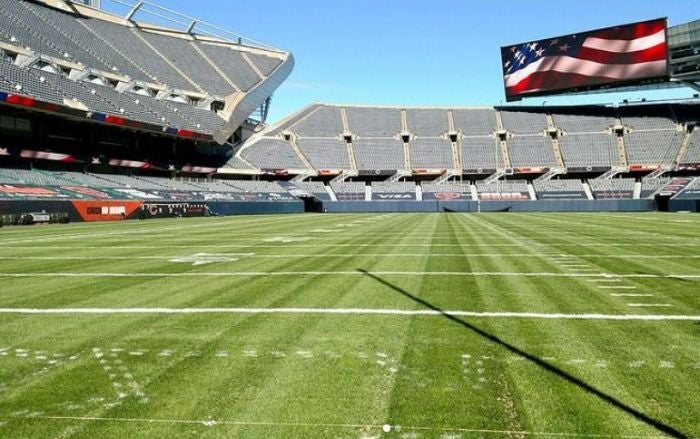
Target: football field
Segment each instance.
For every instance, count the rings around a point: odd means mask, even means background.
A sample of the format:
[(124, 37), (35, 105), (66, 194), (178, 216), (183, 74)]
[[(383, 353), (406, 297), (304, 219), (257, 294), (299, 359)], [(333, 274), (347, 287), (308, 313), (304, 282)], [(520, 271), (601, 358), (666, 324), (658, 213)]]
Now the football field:
[(457, 214), (293, 215), (138, 221), (0, 229), (0, 437), (109, 438), (170, 437), (278, 438), (655, 437), (697, 437), (700, 433), (700, 216), (677, 214)]

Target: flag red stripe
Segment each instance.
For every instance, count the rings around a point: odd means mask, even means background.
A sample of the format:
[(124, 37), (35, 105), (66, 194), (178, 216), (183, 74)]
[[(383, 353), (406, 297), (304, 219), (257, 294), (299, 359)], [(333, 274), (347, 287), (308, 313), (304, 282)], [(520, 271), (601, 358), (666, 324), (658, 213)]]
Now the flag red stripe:
[(530, 91), (541, 90), (545, 90), (549, 91), (563, 89), (604, 84), (612, 82), (619, 82), (619, 79), (604, 77), (595, 77), (573, 73), (565, 73), (554, 71), (547, 71), (545, 72), (538, 72), (534, 73), (519, 83), (511, 87), (506, 87), (506, 94), (509, 96), (516, 96)]
[(526, 80), (533, 74), (539, 72), (551, 72), (574, 73), (591, 77), (605, 77), (619, 81), (638, 78), (647, 78), (665, 76), (667, 69), (667, 60), (630, 64), (606, 64), (565, 56), (556, 57), (546, 57), (513, 74), (504, 76), (506, 86), (513, 87)]
[(632, 64), (653, 61), (659, 61), (667, 59), (667, 47), (666, 43), (662, 43), (650, 48), (641, 51), (622, 53), (610, 52), (584, 47), (579, 52), (576, 57), (580, 59), (592, 61), (604, 64)]
[(654, 34), (666, 28), (666, 23), (663, 19), (650, 22), (642, 23), (596, 31), (586, 35), (586, 37), (592, 37), (604, 39), (625, 40), (632, 40)]
[(621, 40), (603, 39), (590, 36), (586, 38), (582, 46), (585, 47), (612, 52), (622, 53), (645, 50), (656, 45), (666, 42), (666, 32), (662, 30), (654, 34), (631, 40)]

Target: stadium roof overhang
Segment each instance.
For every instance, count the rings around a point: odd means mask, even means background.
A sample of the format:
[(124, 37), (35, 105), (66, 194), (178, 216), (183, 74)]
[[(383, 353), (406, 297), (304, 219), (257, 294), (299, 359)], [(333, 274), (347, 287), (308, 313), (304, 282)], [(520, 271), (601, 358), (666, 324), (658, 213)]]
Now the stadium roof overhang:
[[(260, 42), (229, 31), (218, 26), (172, 10), (148, 1), (123, 1), (111, 0), (118, 5), (129, 6), (129, 11), (124, 17), (68, 0), (34, 0), (49, 6), (85, 16), (137, 27), (142, 30), (173, 35), (182, 35), (189, 39), (231, 45), (244, 52), (259, 53), (279, 58), (281, 63), (250, 90), (245, 91), (239, 90), (224, 98), (224, 109), (218, 113), (225, 117), (225, 124), (211, 136), (219, 144), (225, 144), (234, 134), (258, 109), (264, 108), (263, 115), (267, 115), (267, 107), (274, 92), (290, 75), (295, 65), (294, 58), (291, 53), (269, 46)], [(142, 16), (155, 17), (158, 22), (166, 22), (174, 27), (166, 27), (136, 20)], [(102, 0), (103, 5), (109, 1)]]
[(294, 57), (288, 53), (282, 63), (267, 78), (245, 94), (237, 94), (229, 97), (226, 102), (227, 122), (222, 129), (214, 134), (214, 140), (221, 144), (225, 143), (233, 134), (248, 118), (252, 114), (259, 108), (265, 104), (277, 88), (279, 88), (292, 72), (294, 65)]

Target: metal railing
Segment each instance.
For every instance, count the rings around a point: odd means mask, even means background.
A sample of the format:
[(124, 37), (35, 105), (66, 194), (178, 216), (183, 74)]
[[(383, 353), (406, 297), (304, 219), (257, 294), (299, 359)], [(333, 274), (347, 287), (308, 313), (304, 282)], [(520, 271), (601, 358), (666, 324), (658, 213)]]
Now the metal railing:
[[(220, 26), (168, 8), (147, 0), (102, 0), (100, 9), (104, 12), (110, 13), (120, 16), (127, 20), (145, 24), (164, 25), (178, 31), (195, 35), (213, 37), (237, 44), (255, 47), (282, 53), (282, 51), (256, 40), (244, 36)], [(129, 12), (125, 15), (119, 14), (119, 7), (126, 8)], [(74, 2), (81, 5), (86, 6), (81, 2)]]

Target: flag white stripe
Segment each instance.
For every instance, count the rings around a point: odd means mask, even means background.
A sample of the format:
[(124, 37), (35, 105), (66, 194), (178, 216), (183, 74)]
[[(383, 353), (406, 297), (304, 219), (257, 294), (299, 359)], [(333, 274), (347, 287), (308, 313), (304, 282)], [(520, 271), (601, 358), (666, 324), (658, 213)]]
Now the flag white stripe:
[(666, 70), (666, 60), (646, 62), (647, 63), (627, 64), (604, 64), (567, 56), (556, 56), (554, 57), (545, 57), (512, 74), (505, 76), (506, 87), (511, 87), (516, 85), (532, 74), (538, 72), (555, 71), (563, 73), (577, 74), (594, 77), (603, 77), (613, 79), (631, 79), (639, 77), (654, 76)]
[(654, 34), (631, 40), (617, 40), (588, 37), (584, 42), (583, 47), (609, 52), (624, 53), (640, 51), (654, 47), (665, 42), (666, 38), (665, 30), (662, 30)]

